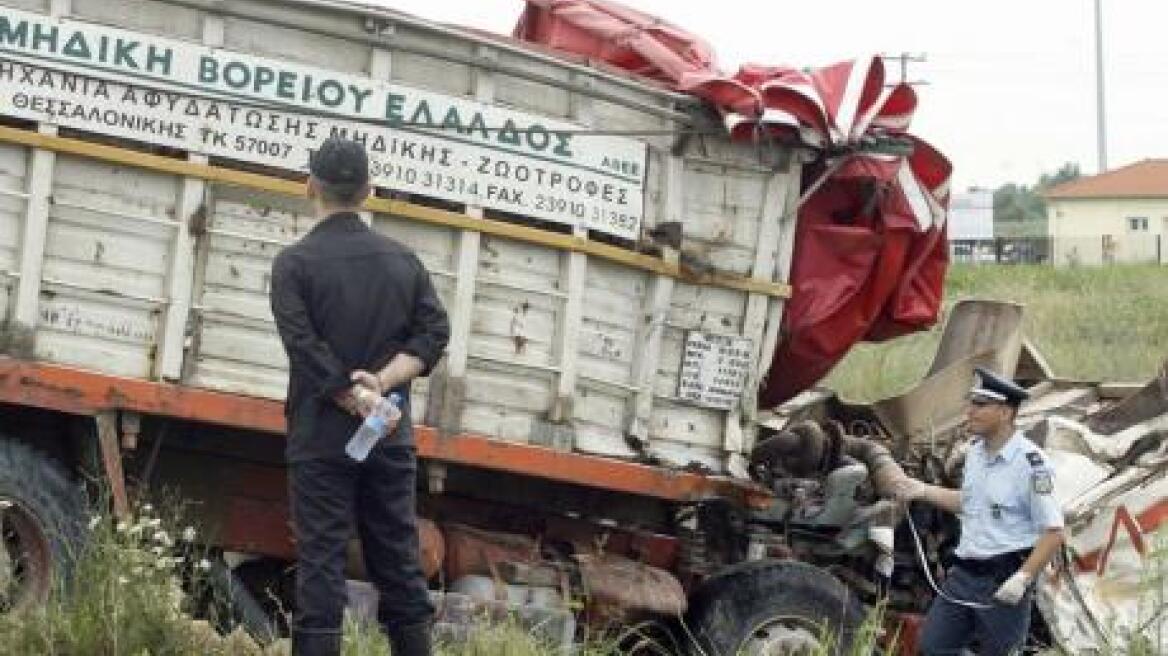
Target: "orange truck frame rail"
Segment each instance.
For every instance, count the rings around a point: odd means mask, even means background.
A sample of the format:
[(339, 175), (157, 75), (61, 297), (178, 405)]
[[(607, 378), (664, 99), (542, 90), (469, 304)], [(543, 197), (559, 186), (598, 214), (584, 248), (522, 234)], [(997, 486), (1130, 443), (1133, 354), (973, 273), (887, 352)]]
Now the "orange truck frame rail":
[[(122, 377), (70, 367), (0, 356), (0, 402), (37, 407), (78, 415), (95, 415), (108, 411), (126, 411), (233, 427), (279, 436), (286, 432), (282, 401)], [(765, 507), (771, 498), (770, 492), (747, 481), (674, 470), (530, 445), (504, 442), (473, 434), (444, 435), (431, 426), (417, 425), (415, 433), (419, 457), (435, 461), (502, 472), (671, 501), (686, 502), (714, 496), (727, 497), (753, 507)], [(122, 488), (122, 482), (114, 480), (114, 488)]]

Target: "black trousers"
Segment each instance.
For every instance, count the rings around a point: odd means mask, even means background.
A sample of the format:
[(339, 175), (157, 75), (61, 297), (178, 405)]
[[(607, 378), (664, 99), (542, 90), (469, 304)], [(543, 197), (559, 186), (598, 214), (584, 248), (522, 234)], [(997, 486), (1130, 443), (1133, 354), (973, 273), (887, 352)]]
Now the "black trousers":
[(420, 565), (416, 513), (416, 460), (414, 446), (380, 442), (363, 463), (355, 463), (342, 454), (335, 459), (294, 462), (289, 467), (291, 508), (298, 553), (294, 631), (304, 635), (339, 635), (342, 627), (343, 611), (347, 598), (344, 572), (347, 545), (355, 524), (362, 547), (366, 570), (379, 595), (378, 620), (388, 632), (430, 621), (434, 611)]

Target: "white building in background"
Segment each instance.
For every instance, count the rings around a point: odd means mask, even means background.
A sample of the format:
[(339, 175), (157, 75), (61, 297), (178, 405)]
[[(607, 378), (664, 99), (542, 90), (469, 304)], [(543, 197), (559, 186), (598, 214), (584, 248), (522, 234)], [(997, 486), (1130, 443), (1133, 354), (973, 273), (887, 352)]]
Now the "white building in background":
[(1051, 188), (1045, 192), (1048, 212), (1048, 231), (1054, 246), (1053, 260), (1055, 264), (1168, 263), (1168, 159), (1146, 159), (1102, 174), (1076, 179)]
[(966, 192), (953, 194), (950, 203), (948, 238), (951, 242), (959, 241), (992, 240), (994, 236), (993, 213), (993, 190), (973, 187)]
[(964, 192), (953, 194), (950, 203), (947, 234), (950, 245), (950, 256), (953, 261), (990, 261), (994, 260), (993, 249), (990, 243), (994, 237), (993, 204), (993, 190), (973, 187)]

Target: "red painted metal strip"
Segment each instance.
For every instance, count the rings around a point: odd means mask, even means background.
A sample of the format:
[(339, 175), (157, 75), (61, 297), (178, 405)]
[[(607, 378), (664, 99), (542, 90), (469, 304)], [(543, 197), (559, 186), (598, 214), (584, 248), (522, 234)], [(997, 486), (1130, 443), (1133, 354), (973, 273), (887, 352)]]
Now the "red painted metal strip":
[(101, 410), (119, 409), (183, 419), (188, 419), (268, 432), (283, 433), (285, 426), (282, 403), (266, 399), (221, 393), (182, 386), (121, 377), (58, 365), (32, 362), (0, 356), (0, 401), (63, 411), (75, 414), (93, 414)]
[(1099, 559), (1097, 573), (1100, 577), (1105, 574), (1107, 563), (1116, 541), (1120, 524), (1122, 523), (1136, 552), (1143, 558), (1146, 554), (1146, 548), (1139, 528), (1126, 506), (1120, 506), (1116, 511), (1108, 542)]
[(552, 480), (620, 492), (676, 500), (694, 500), (710, 496), (726, 496), (748, 504), (762, 504), (770, 495), (761, 488), (733, 479), (676, 471), (601, 457), (559, 451), (548, 448), (500, 441), (473, 435), (440, 436), (436, 430), (427, 426), (419, 426), (416, 430), (419, 456), (442, 461)]
[(1117, 537), (1118, 530), (1122, 524), (1137, 551), (1142, 555), (1146, 550), (1143, 538), (1144, 534), (1152, 535), (1168, 518), (1168, 499), (1162, 499), (1146, 509), (1133, 519), (1126, 507), (1122, 506), (1116, 509), (1107, 545), (1103, 548), (1075, 557), (1075, 567), (1080, 572), (1095, 572), (1101, 574), (1105, 571), (1106, 563)]

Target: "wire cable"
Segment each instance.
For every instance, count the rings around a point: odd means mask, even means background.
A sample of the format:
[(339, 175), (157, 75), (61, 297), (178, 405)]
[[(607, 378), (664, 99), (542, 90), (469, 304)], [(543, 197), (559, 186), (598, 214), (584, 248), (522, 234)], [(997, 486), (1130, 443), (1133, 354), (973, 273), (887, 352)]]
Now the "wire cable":
[(928, 583), (937, 595), (946, 600), (955, 604), (977, 610), (985, 610), (993, 608), (993, 604), (988, 604), (958, 599), (951, 596), (942, 591), (933, 578), (918, 531), (910, 511), (906, 513), (910, 529), (914, 542), (917, 554), (921, 567), (925, 573)]

